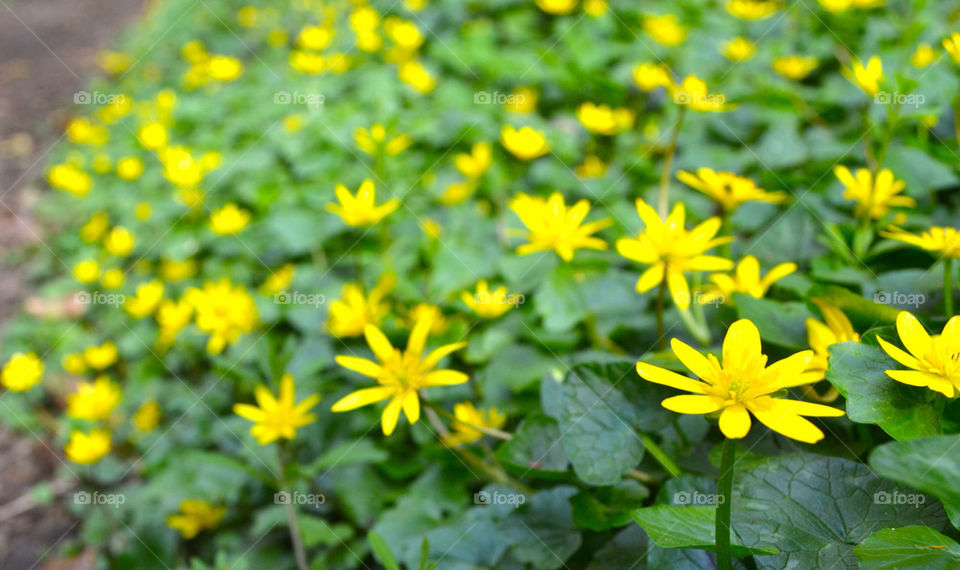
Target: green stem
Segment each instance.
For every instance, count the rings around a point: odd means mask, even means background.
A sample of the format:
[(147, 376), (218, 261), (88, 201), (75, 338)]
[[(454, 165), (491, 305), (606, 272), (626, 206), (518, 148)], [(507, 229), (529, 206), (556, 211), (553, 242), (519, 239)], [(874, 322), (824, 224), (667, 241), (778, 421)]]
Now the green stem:
[(664, 337), (664, 326), (663, 315), (665, 302), (666, 282), (666, 277), (665, 275), (659, 286), (657, 295), (656, 308), (656, 326), (658, 342), (661, 349), (666, 349), (666, 341)]
[(862, 117), (864, 133), (863, 137), (866, 161), (871, 171), (877, 171), (877, 161), (873, 149), (873, 140), (870, 135), (871, 129), (871, 123), (869, 115), (869, 106), (865, 106), (862, 111)]
[(678, 118), (673, 130), (665, 156), (663, 166), (659, 188), (658, 205), (658, 212), (661, 218), (665, 219), (668, 213), (669, 200), (668, 199), (670, 178), (672, 169), (672, 165), (676, 150), (679, 135), (684, 119), (686, 111), (686, 106), (680, 106)]
[(722, 450), (722, 457), (718, 482), (718, 497), (715, 522), (717, 569), (722, 570), (732, 570), (732, 565), (730, 539), (731, 531), (732, 491), (734, 464), (734, 441), (730, 439), (725, 439)]
[[(730, 218), (733, 212), (729, 212), (725, 209), (721, 209), (721, 218), (722, 222), (720, 234), (723, 237), (731, 236), (733, 228)], [(727, 242), (720, 246), (721, 250), (720, 252), (722, 257), (733, 260), (732, 247), (732, 242)]]
[(650, 436), (638, 431), (638, 435), (646, 449), (664, 468), (672, 477), (676, 477), (682, 474), (682, 470), (676, 464)]
[(944, 271), (943, 284), (944, 302), (945, 316), (949, 319), (954, 315), (953, 308), (953, 260), (950, 256), (944, 259)]
[(281, 491), (285, 491), (291, 494), (290, 499), (284, 503), (284, 510), (288, 525), (289, 532), (296, 559), (298, 570), (307, 570), (309, 569), (299, 527), (296, 509), (293, 503), (292, 492), (288, 489), (288, 485), (286, 472), (285, 449), (285, 442), (281, 442), (277, 447), (280, 472), (279, 486)]

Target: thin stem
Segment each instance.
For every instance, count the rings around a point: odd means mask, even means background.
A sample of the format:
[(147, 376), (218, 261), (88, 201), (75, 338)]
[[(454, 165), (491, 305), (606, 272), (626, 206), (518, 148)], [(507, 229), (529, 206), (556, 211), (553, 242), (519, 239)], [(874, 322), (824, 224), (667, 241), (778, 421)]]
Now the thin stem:
[(664, 337), (665, 332), (663, 316), (667, 283), (665, 274), (660, 284), (658, 290), (656, 304), (656, 326), (658, 342), (661, 349), (666, 349), (666, 341)]
[(645, 447), (664, 468), (671, 476), (676, 477), (682, 474), (682, 471), (676, 464), (650, 436), (638, 431), (638, 435)]
[(959, 149), (960, 147), (960, 94), (954, 99), (954, 120), (955, 134), (956, 142)]
[(718, 482), (718, 496), (715, 523), (717, 569), (722, 570), (732, 570), (732, 565), (730, 540), (731, 530), (732, 492), (734, 465), (734, 442), (730, 439), (725, 439), (722, 450), (722, 457)]
[(873, 141), (870, 135), (871, 129), (871, 123), (869, 115), (869, 106), (863, 107), (862, 115), (864, 134), (863, 136), (866, 161), (871, 171), (877, 171), (877, 160), (873, 151)]
[(944, 269), (943, 286), (944, 302), (945, 316), (949, 319), (954, 315), (953, 308), (953, 259), (947, 256), (944, 260)]
[(684, 119), (686, 111), (686, 106), (680, 106), (678, 118), (671, 136), (664, 160), (659, 189), (658, 204), (658, 212), (661, 218), (666, 218), (668, 210), (669, 200), (668, 201), (669, 186), (673, 160), (676, 150), (679, 135)]
[[(284, 510), (288, 525), (287, 524), (296, 559), (298, 570), (307, 570), (309, 569), (304, 548), (301, 537), (295, 505), (291, 495), (290, 499), (284, 502)], [(289, 493), (286, 477), (285, 444), (283, 442), (277, 447), (280, 472), (279, 486), (281, 491), (285, 491)]]

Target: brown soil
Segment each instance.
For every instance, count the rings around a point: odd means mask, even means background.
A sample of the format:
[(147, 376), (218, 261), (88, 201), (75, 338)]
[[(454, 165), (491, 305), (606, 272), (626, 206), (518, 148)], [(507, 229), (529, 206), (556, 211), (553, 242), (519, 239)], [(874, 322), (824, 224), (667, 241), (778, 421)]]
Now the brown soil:
[[(75, 93), (83, 87), (86, 79), (96, 72), (96, 52), (109, 46), (121, 29), (143, 10), (144, 0), (0, 0), (0, 325), (20, 309), (27, 290), (22, 271), (10, 261), (10, 250), (32, 244), (42, 244), (43, 237), (29, 215), (30, 205), (43, 198), (43, 194), (35, 184), (42, 173), (47, 152), (58, 142)], [(71, 497), (73, 481), (52, 481), (55, 472), (63, 471), (50, 443), (30, 434), (17, 434), (0, 428), (0, 540), (0, 569), (13, 570), (40, 568), (73, 569), (94, 568), (90, 553), (70, 559), (58, 558), (60, 546), (76, 534), (77, 524), (59, 505), (63, 497), (46, 505), (37, 505), (30, 490), (42, 482), (53, 486), (62, 496)]]

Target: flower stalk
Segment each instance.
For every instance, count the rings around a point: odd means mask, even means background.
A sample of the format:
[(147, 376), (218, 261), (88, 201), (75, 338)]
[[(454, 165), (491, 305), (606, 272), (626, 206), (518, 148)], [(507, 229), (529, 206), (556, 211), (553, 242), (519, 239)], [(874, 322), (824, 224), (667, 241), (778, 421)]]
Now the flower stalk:
[(944, 298), (944, 309), (946, 318), (950, 318), (954, 315), (953, 306), (953, 258), (948, 256), (944, 260), (943, 290)]
[(679, 134), (686, 114), (686, 107), (681, 105), (679, 108), (679, 113), (678, 118), (673, 130), (665, 155), (659, 188), (658, 203), (658, 212), (661, 218), (667, 217), (669, 202), (668, 198), (669, 192), (669, 185), (673, 161), (676, 151)]
[[(301, 536), (296, 510), (292, 500), (287, 500), (284, 504), (285, 515), (287, 520), (287, 524), (297, 564), (298, 570), (308, 570), (308, 566), (305, 552)], [(289, 492), (286, 473), (285, 446), (285, 441), (281, 440), (280, 444), (277, 446), (280, 475), (278, 482), (280, 490)]]
[(734, 443), (732, 439), (726, 438), (723, 443), (721, 463), (718, 482), (718, 491), (719, 495), (716, 512), (715, 523), (716, 553), (717, 565), (718, 570), (732, 570), (731, 547), (730, 537), (731, 533), (732, 489), (735, 458), (734, 449)]

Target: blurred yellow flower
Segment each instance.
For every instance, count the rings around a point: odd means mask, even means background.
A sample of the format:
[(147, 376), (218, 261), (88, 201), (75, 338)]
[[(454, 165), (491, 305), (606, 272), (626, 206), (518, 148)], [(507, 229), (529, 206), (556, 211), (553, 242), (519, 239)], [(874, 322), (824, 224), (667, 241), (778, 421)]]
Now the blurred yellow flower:
[(739, 439), (746, 436), (751, 426), (751, 414), (770, 429), (792, 439), (808, 443), (815, 443), (824, 437), (822, 431), (802, 416), (825, 417), (838, 417), (844, 415), (843, 411), (823, 405), (775, 397), (779, 391), (807, 383), (803, 371), (813, 355), (812, 351), (802, 351), (768, 366), (768, 358), (762, 351), (760, 336), (756, 326), (746, 318), (733, 323), (728, 330), (722, 346), (722, 361), (711, 354), (703, 355), (678, 339), (672, 339), (671, 346), (675, 354), (686, 367), (703, 381), (698, 381), (663, 368), (642, 362), (637, 363), (637, 373), (646, 380), (693, 393), (664, 399), (663, 408), (682, 414), (705, 414), (720, 412), (719, 427), (724, 436), (731, 439)]
[(398, 76), (400, 80), (409, 85), (421, 93), (427, 93), (433, 90), (436, 84), (436, 80), (420, 62), (415, 60), (410, 60), (399, 65), (398, 72)]
[(111, 433), (105, 428), (93, 428), (88, 434), (76, 429), (72, 431), (64, 449), (67, 459), (77, 464), (93, 464), (99, 461), (111, 451)]
[(176, 301), (169, 299), (165, 299), (160, 302), (155, 315), (155, 318), (159, 327), (158, 337), (156, 343), (158, 348), (163, 349), (173, 343), (178, 333), (190, 323), (193, 315), (193, 307), (187, 300), (183, 299)]
[(134, 212), (135, 217), (140, 220), (146, 220), (150, 218), (152, 214), (152, 207), (149, 203), (145, 202), (141, 202), (136, 205)]
[(196, 273), (197, 269), (197, 264), (195, 260), (189, 258), (182, 261), (167, 259), (160, 260), (159, 275), (163, 280), (171, 282), (179, 281), (190, 277)]
[(729, 172), (716, 172), (708, 168), (698, 168), (695, 174), (681, 170), (677, 174), (678, 179), (689, 186), (705, 194), (721, 206), (726, 212), (731, 213), (735, 211), (744, 203), (750, 201), (758, 201), (776, 204), (784, 203), (788, 196), (783, 192), (769, 192), (759, 187), (749, 178), (738, 176)]
[(103, 242), (104, 247), (109, 254), (118, 257), (124, 257), (130, 254), (134, 247), (135, 241), (133, 234), (123, 226), (115, 226), (107, 235)]
[(119, 160), (117, 163), (116, 171), (118, 176), (123, 179), (129, 181), (133, 181), (139, 178), (142, 174), (144, 170), (144, 164), (142, 160), (136, 157), (126, 157)]
[[(820, 299), (813, 299), (814, 304), (819, 308), (825, 322), (812, 318), (806, 319), (806, 325), (808, 336), (808, 342), (814, 354), (805, 371), (811, 384), (823, 379), (828, 368), (829, 346), (847, 341), (860, 342), (860, 336), (854, 329), (848, 318), (836, 307)], [(840, 394), (832, 385), (826, 393), (822, 395), (818, 393), (810, 386), (805, 392), (809, 397), (828, 402), (834, 401)]]
[(536, 90), (530, 87), (521, 86), (515, 89), (507, 98), (503, 107), (509, 112), (519, 114), (530, 113), (535, 110), (538, 99), (538, 94)]
[(942, 394), (948, 398), (953, 398), (960, 394), (960, 363), (956, 357), (960, 350), (960, 316), (952, 316), (938, 335), (930, 336), (915, 316), (906, 311), (901, 311), (897, 317), (896, 326), (900, 340), (907, 351), (902, 350), (878, 336), (876, 337), (880, 345), (889, 356), (911, 370), (886, 370), (887, 375), (898, 382), (912, 386), (924, 387)]
[(606, 0), (584, 0), (583, 5), (584, 12), (591, 17), (598, 18), (607, 12), (609, 8), (608, 4)]
[(254, 391), (257, 406), (240, 403), (234, 405), (233, 410), (236, 414), (255, 423), (250, 432), (256, 438), (259, 445), (266, 445), (282, 438), (290, 440), (296, 438), (296, 430), (315, 421), (315, 416), (307, 412), (320, 401), (320, 396), (316, 394), (310, 396), (297, 405), (295, 398), (295, 386), (293, 376), (286, 372), (281, 378), (279, 391), (276, 397), (262, 384), (257, 385)]
[(724, 56), (732, 61), (744, 61), (750, 59), (754, 55), (756, 47), (754, 43), (742, 37), (738, 36), (722, 45), (721, 52)]
[(109, 226), (109, 218), (107, 214), (101, 210), (91, 215), (87, 222), (81, 227), (80, 232), (81, 239), (86, 242), (91, 243), (100, 239), (106, 232)]
[(856, 85), (868, 95), (873, 96), (879, 92), (879, 83), (883, 78), (882, 62), (880, 56), (873, 56), (868, 61), (866, 67), (859, 59), (853, 62), (850, 69), (844, 69), (844, 74)]
[(142, 126), (137, 133), (138, 140), (143, 147), (149, 150), (159, 150), (165, 148), (169, 140), (167, 129), (161, 122), (151, 122)]
[(936, 52), (929, 43), (920, 43), (911, 57), (911, 64), (915, 67), (920, 68), (924, 68), (930, 65), (936, 58)]
[(383, 28), (388, 38), (401, 49), (405, 51), (414, 51), (418, 49), (425, 39), (414, 22), (403, 20), (398, 17), (388, 17), (384, 22)]
[(888, 231), (881, 231), (879, 235), (918, 247), (925, 250), (935, 252), (945, 257), (960, 259), (960, 230), (952, 227), (931, 226), (928, 230), (916, 235), (892, 226)]
[(300, 46), (308, 50), (321, 51), (328, 47), (333, 39), (335, 32), (334, 28), (310, 25), (301, 29), (298, 38), (298, 42)]
[(208, 502), (200, 500), (186, 499), (179, 504), (179, 513), (168, 516), (166, 520), (167, 526), (179, 532), (184, 539), (193, 539), (200, 531), (216, 527), (225, 515), (225, 506), (215, 506)]
[(245, 27), (252, 27), (256, 26), (259, 16), (259, 12), (257, 8), (252, 6), (244, 6), (237, 11), (237, 19), (240, 24)]
[(729, 110), (734, 107), (725, 103), (726, 99), (725, 95), (720, 93), (709, 93), (705, 82), (693, 75), (688, 75), (681, 83), (668, 87), (675, 103), (686, 106), (691, 109), (698, 112), (720, 112)]
[(105, 289), (114, 290), (119, 288), (125, 284), (125, 274), (123, 270), (118, 268), (113, 268), (104, 272), (101, 278), (101, 282)]
[(504, 426), (507, 418), (495, 408), (491, 408), (486, 412), (476, 409), (472, 402), (462, 402), (454, 405), (454, 416), (456, 420), (451, 423), (452, 432), (444, 438), (444, 443), (450, 447), (472, 443), (483, 437), (484, 433), (475, 427), (499, 429)]
[(381, 277), (368, 296), (365, 296), (362, 287), (357, 284), (349, 283), (342, 286), (340, 299), (331, 303), (327, 325), (328, 330), (332, 335), (342, 338), (362, 335), (367, 325), (378, 326), (389, 311), (389, 305), (383, 302), (383, 298), (395, 287), (396, 279), (392, 274), (388, 273)]
[(525, 126), (519, 129), (517, 129), (510, 125), (504, 125), (501, 131), (501, 143), (508, 151), (516, 157), (522, 160), (531, 160), (541, 156), (549, 152), (550, 148), (549, 144), (543, 134), (529, 126)]
[(323, 55), (299, 50), (292, 50), (289, 55), (289, 65), (295, 70), (302, 73), (311, 74), (319, 74), (327, 69), (327, 64), (326, 59)]
[(716, 301), (730, 305), (734, 304), (733, 293), (741, 293), (756, 298), (763, 298), (773, 283), (796, 271), (796, 264), (789, 262), (777, 265), (771, 269), (761, 278), (759, 261), (753, 255), (747, 255), (739, 261), (733, 274), (715, 273), (711, 274), (709, 278), (712, 284), (704, 289), (703, 295), (697, 298), (702, 305)]
[(677, 203), (665, 221), (661, 219), (654, 209), (641, 199), (636, 199), (636, 206), (639, 216), (646, 226), (636, 238), (620, 238), (616, 244), (617, 251), (624, 257), (651, 266), (639, 278), (636, 287), (637, 293), (643, 293), (665, 282), (676, 305), (683, 310), (689, 309), (691, 296), (689, 287), (684, 273), (690, 271), (724, 271), (733, 268), (732, 261), (719, 257), (704, 254), (711, 248), (732, 241), (732, 237), (715, 237), (721, 226), (721, 219), (717, 217), (710, 218), (689, 231), (685, 229), (685, 208), (683, 203)]
[(184, 298), (196, 311), (195, 325), (202, 331), (210, 335), (206, 349), (209, 354), (220, 354), (228, 344), (233, 343), (242, 335), (251, 331), (258, 325), (259, 319), (254, 299), (241, 284), (234, 285), (229, 278), (225, 277), (216, 282), (211, 281), (205, 282), (202, 288), (192, 287), (185, 293)]
[(955, 32), (943, 40), (942, 45), (955, 64), (960, 64), (960, 33)]
[(665, 87), (672, 86), (673, 81), (669, 71), (665, 65), (648, 62), (643, 62), (633, 67), (633, 77), (634, 81), (639, 88), (644, 91), (651, 91), (659, 87)]
[(95, 421), (107, 419), (122, 399), (122, 392), (119, 386), (113, 382), (105, 375), (101, 375), (92, 382), (80, 382), (75, 392), (66, 396), (67, 409), (66, 413), (69, 418)]
[(74, 277), (78, 282), (86, 284), (96, 282), (99, 278), (100, 272), (99, 263), (93, 259), (88, 259), (79, 262), (73, 266), (72, 272)]
[(155, 400), (148, 400), (141, 405), (133, 415), (132, 422), (136, 430), (143, 432), (147, 432), (153, 430), (158, 424), (162, 415), (160, 407)]
[(83, 356), (84, 360), (89, 367), (95, 370), (103, 370), (114, 364), (118, 358), (118, 351), (116, 345), (113, 341), (106, 341), (99, 346), (95, 345), (89, 346), (83, 350)]
[(490, 144), (485, 142), (479, 142), (472, 145), (470, 154), (464, 153), (460, 153), (455, 156), (454, 162), (457, 169), (466, 177), (472, 179), (480, 178), (488, 169), (492, 162), (492, 148)]
[(96, 146), (105, 144), (109, 139), (109, 133), (105, 127), (93, 124), (89, 119), (82, 117), (73, 119), (67, 126), (66, 129), (67, 138), (72, 142), (79, 144), (97, 145)]
[(439, 201), (445, 205), (454, 205), (462, 202), (473, 194), (476, 189), (476, 183), (472, 181), (451, 183), (444, 191)]
[(578, 107), (576, 113), (578, 119), (583, 126), (591, 132), (606, 135), (613, 135), (628, 129), (633, 125), (634, 117), (634, 112), (626, 108), (618, 108), (614, 109), (606, 105), (596, 105), (590, 102), (585, 102)]
[(537, 6), (544, 12), (555, 15), (562, 15), (571, 13), (577, 7), (578, 0), (536, 0)]
[(418, 421), (420, 413), (419, 390), (430, 387), (460, 384), (468, 381), (468, 376), (464, 373), (449, 369), (434, 370), (444, 357), (465, 346), (466, 342), (444, 345), (423, 356), (432, 322), (429, 314), (424, 314), (411, 331), (405, 352), (395, 349), (381, 330), (373, 325), (367, 325), (363, 333), (378, 362), (354, 356), (338, 355), (335, 360), (340, 366), (377, 380), (379, 386), (355, 391), (336, 402), (331, 409), (335, 412), (345, 412), (373, 403), (391, 399), (382, 414), (381, 421), (383, 433), (388, 436), (393, 433), (402, 409), (411, 425)]
[(97, 53), (97, 64), (104, 72), (113, 75), (118, 75), (126, 71), (133, 62), (133, 58), (128, 53), (104, 50)]
[(501, 286), (491, 291), (486, 280), (479, 280), (476, 286), (476, 292), (464, 291), (460, 293), (460, 297), (464, 304), (482, 318), (491, 319), (497, 318), (516, 306), (520, 301), (522, 295), (508, 293), (506, 286)]
[(240, 208), (235, 203), (229, 203), (223, 207), (212, 212), (209, 219), (210, 229), (215, 233), (219, 235), (235, 235), (244, 229), (248, 224), (252, 214), (247, 210)]
[(605, 175), (607, 168), (607, 164), (602, 161), (598, 156), (590, 154), (586, 156), (583, 163), (575, 167), (575, 171), (578, 176), (582, 178), (598, 178)]
[(164, 292), (164, 286), (162, 281), (156, 279), (137, 285), (135, 296), (126, 298), (124, 305), (125, 310), (134, 318), (139, 319), (152, 315), (162, 300)]
[(79, 375), (85, 373), (87, 369), (87, 367), (82, 354), (76, 353), (69, 353), (64, 356), (62, 360), (62, 365), (64, 370), (72, 374)]
[(667, 14), (659, 16), (654, 16), (648, 15), (643, 18), (643, 30), (657, 42), (669, 47), (677, 46), (683, 43), (687, 35), (687, 29), (680, 24), (676, 15), (672, 14)]
[(391, 156), (395, 156), (410, 146), (413, 142), (411, 138), (404, 134), (397, 135), (388, 141), (386, 138), (386, 129), (381, 123), (375, 123), (368, 129), (361, 127), (356, 128), (354, 132), (354, 139), (360, 149), (370, 155), (375, 155), (379, 153), (381, 149)]
[(28, 390), (40, 382), (44, 369), (44, 365), (34, 352), (18, 352), (13, 354), (0, 371), (0, 382), (9, 390), (13, 392), (22, 392)]
[(424, 302), (417, 304), (408, 311), (404, 325), (411, 329), (416, 326), (416, 324), (419, 320), (427, 318), (431, 321), (431, 327), (429, 332), (432, 334), (441, 334), (449, 328), (449, 322), (439, 306)]
[(366, 179), (360, 185), (355, 196), (342, 184), (336, 184), (335, 191), (339, 203), (328, 203), (326, 209), (340, 217), (344, 223), (350, 226), (359, 227), (374, 225), (396, 210), (402, 204), (398, 198), (393, 198), (378, 206), (374, 203), (376, 199), (375, 186), (372, 180)]
[(98, 154), (93, 158), (92, 165), (93, 171), (99, 174), (105, 174), (111, 171), (113, 167), (112, 161), (108, 155), (104, 154)]
[(726, 4), (727, 11), (732, 15), (737, 18), (750, 21), (767, 19), (777, 12), (780, 7), (779, 2), (756, 0), (729, 0)]
[(590, 203), (584, 198), (571, 207), (567, 206), (561, 193), (555, 192), (547, 199), (530, 196), (524, 193), (517, 194), (510, 202), (510, 209), (515, 212), (527, 229), (526, 238), (529, 242), (518, 247), (516, 251), (520, 256), (542, 251), (552, 250), (565, 261), (573, 260), (575, 250), (583, 248), (601, 250), (606, 250), (609, 244), (592, 234), (612, 225), (613, 221), (609, 218), (583, 224), (590, 210)]
[(78, 167), (68, 164), (60, 164), (52, 167), (48, 174), (48, 182), (54, 188), (66, 191), (79, 198), (86, 196), (92, 188), (93, 182), (91, 177)]
[(294, 276), (294, 266), (291, 262), (282, 266), (272, 273), (259, 288), (259, 292), (266, 296), (272, 296), (286, 290), (289, 286)]
[(833, 171), (845, 188), (844, 199), (855, 200), (857, 204), (855, 210), (856, 216), (868, 216), (872, 219), (880, 219), (890, 212), (891, 207), (912, 207), (916, 205), (916, 201), (911, 197), (900, 195), (906, 184), (901, 180), (896, 180), (891, 170), (883, 169), (874, 177), (873, 173), (867, 168), (857, 169), (855, 177), (846, 166), (836, 166)]
[(819, 61), (816, 57), (808, 56), (791, 55), (775, 58), (771, 67), (779, 74), (791, 80), (802, 80), (818, 67)]
[(217, 81), (228, 82), (235, 80), (243, 73), (243, 64), (239, 59), (227, 56), (219, 55), (215, 55), (209, 59), (206, 70), (210, 77)]

